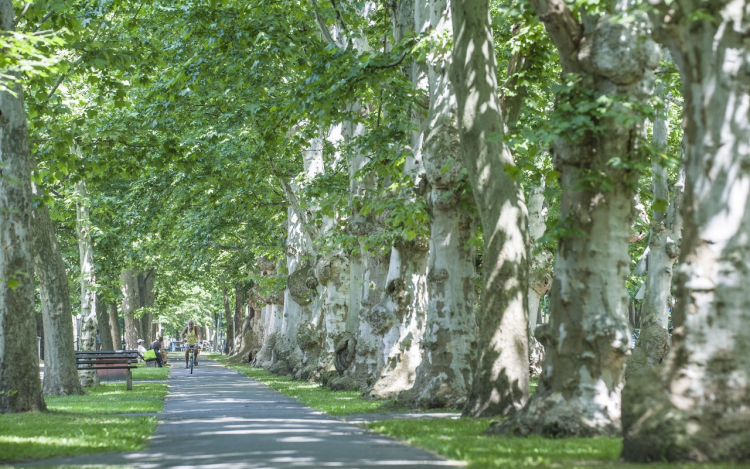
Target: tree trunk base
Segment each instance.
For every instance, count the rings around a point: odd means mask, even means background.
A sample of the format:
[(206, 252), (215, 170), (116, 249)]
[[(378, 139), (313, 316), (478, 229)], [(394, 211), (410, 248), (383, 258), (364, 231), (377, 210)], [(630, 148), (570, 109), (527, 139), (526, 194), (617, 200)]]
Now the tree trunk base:
[(620, 423), (619, 419), (620, 411), (619, 402), (613, 401), (611, 407), (617, 407), (601, 409), (589, 393), (584, 396), (575, 396), (571, 399), (565, 399), (562, 393), (546, 391), (540, 383), (540, 388), (532, 396), (528, 405), (505, 421), (492, 424), (487, 433), (514, 436), (526, 436), (534, 434), (550, 437), (582, 437), (615, 436), (620, 435)]
[[(726, 373), (725, 380), (716, 379), (713, 386), (704, 388), (702, 393), (695, 392), (700, 386), (692, 387), (692, 392), (668, 394), (665, 390), (665, 384), (660, 374), (661, 368), (646, 368), (633, 375), (623, 391), (623, 415), (624, 441), (622, 457), (628, 461), (639, 462), (666, 461), (675, 462), (750, 462), (750, 385), (739, 377), (739, 373)], [(683, 369), (683, 376), (696, 376), (699, 371)], [(703, 401), (702, 405), (695, 405), (697, 401)]]

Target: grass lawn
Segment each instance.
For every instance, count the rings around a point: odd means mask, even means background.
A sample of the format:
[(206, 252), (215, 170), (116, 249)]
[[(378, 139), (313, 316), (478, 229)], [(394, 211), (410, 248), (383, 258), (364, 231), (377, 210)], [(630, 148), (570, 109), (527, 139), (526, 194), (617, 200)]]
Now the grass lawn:
[(516, 469), (533, 468), (585, 468), (594, 465), (609, 465), (624, 469), (636, 468), (645, 469), (671, 469), (684, 468), (689, 469), (750, 468), (750, 465), (741, 466), (728, 464), (722, 465), (630, 464), (619, 462), (619, 457), (622, 447), (622, 438), (577, 438), (551, 439), (533, 436), (525, 438), (510, 438), (483, 435), (484, 431), (489, 427), (490, 419), (447, 419), (409, 420), (382, 421), (366, 424), (367, 428), (433, 451), (452, 459), (467, 461), (470, 468), (512, 468)]
[(126, 451), (139, 449), (156, 428), (157, 420), (152, 416), (127, 417), (112, 414), (125, 413), (149, 413), (162, 411), (164, 397), (167, 391), (167, 383), (135, 383), (132, 391), (125, 391), (125, 383), (111, 383), (88, 389), (86, 396), (45, 396), (49, 411), (40, 413), (0, 414), (0, 462), (6, 462), (111, 451)]
[[(380, 400), (363, 397), (359, 391), (332, 391), (319, 384), (296, 380), (287, 376), (280, 376), (259, 368), (252, 367), (248, 364), (230, 364), (226, 356), (215, 353), (206, 353), (207, 357), (265, 384), (272, 388), (305, 404), (314, 409), (322, 411), (332, 415), (341, 415), (363, 413), (396, 412), (403, 412), (411, 410), (391, 400)], [(431, 409), (430, 412), (460, 412), (460, 409)], [(537, 380), (532, 380), (530, 387), (532, 392), (536, 389)]]
[(145, 363), (139, 363), (137, 369), (132, 370), (132, 380), (164, 380), (168, 379), (169, 375), (169, 366), (148, 368)]
[(380, 412), (393, 409), (394, 403), (390, 400), (375, 400), (362, 397), (360, 391), (332, 391), (317, 383), (295, 380), (290, 377), (276, 375), (262, 369), (252, 367), (247, 364), (228, 364), (226, 356), (211, 355), (210, 358), (225, 365), (229, 368), (242, 373), (265, 384), (281, 393), (291, 397), (312, 408), (333, 415), (343, 415), (347, 414)]

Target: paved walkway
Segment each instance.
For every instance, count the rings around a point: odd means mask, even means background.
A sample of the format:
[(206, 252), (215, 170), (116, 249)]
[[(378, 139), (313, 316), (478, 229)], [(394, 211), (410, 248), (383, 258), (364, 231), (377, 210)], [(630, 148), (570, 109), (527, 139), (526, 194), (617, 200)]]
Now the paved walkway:
[(458, 462), (445, 460), (431, 453), (365, 430), (356, 424), (337, 420), (303, 405), (243, 375), (203, 358), (192, 376), (177, 359), (172, 362), (169, 390), (164, 413), (159, 415), (160, 425), (144, 451), (129, 453), (113, 453), (38, 461), (27, 465), (126, 465), (144, 469), (169, 468), (242, 469), (315, 467), (358, 468), (412, 468), (461, 466)]

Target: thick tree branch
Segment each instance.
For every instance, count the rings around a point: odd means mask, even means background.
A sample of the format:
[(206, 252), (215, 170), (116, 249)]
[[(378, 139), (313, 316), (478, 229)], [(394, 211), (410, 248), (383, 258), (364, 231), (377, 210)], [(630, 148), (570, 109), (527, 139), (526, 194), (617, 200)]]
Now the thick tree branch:
[(44, 16), (36, 27), (32, 32), (35, 33), (39, 30), (44, 23), (54, 14), (54, 11), (50, 11)]
[(540, 19), (544, 24), (547, 31), (558, 50), (561, 64), (564, 72), (568, 73), (572, 72), (576, 72), (580, 70), (580, 65), (577, 58), (577, 53), (582, 35), (581, 26), (576, 20), (564, 0), (530, 0)]
[(317, 23), (325, 41), (329, 44), (336, 44), (329, 32), (324, 20), (320, 15), (318, 9), (317, 0), (311, 0), (313, 8)]
[(14, 27), (15, 29), (22, 18), (23, 18), (28, 10), (28, 9), (31, 4), (32, 3), (29, 2), (25, 3), (24, 7), (18, 18), (17, 18), (14, 23)]

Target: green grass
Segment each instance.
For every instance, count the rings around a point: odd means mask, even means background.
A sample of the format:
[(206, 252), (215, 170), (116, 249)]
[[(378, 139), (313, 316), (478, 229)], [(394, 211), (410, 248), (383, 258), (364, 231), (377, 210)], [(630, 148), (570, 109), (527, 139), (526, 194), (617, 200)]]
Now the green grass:
[(165, 366), (161, 368), (158, 367), (148, 368), (145, 363), (141, 363), (143, 364), (139, 364), (137, 369), (132, 370), (132, 380), (164, 380), (168, 379), (169, 375), (169, 367)]
[(399, 420), (374, 422), (366, 425), (370, 429), (436, 452), (449, 458), (468, 462), (470, 468), (512, 468), (516, 469), (533, 468), (583, 468), (595, 465), (608, 465), (615, 466), (619, 469), (671, 469), (684, 468), (691, 469), (750, 468), (750, 466), (723, 465), (633, 464), (619, 462), (619, 456), (622, 449), (622, 440), (618, 438), (579, 438), (551, 439), (534, 436), (523, 438), (512, 438), (483, 435), (492, 420), (486, 419), (462, 419)]
[(103, 414), (146, 413), (161, 412), (167, 391), (167, 383), (133, 383), (133, 391), (127, 391), (125, 383), (105, 383), (97, 387), (87, 389), (87, 394), (79, 396), (46, 396), (45, 401), (49, 410), (73, 412)]
[[(317, 383), (295, 380), (290, 377), (276, 375), (262, 369), (252, 367), (247, 364), (228, 364), (226, 358), (217, 355), (210, 358), (224, 364), (229, 368), (242, 373), (267, 385), (273, 389), (293, 398), (314, 409), (322, 411), (332, 415), (394, 411), (394, 403), (390, 400), (375, 400), (362, 397), (360, 391), (332, 391)], [(396, 410), (406, 410), (398, 407)]]
[(152, 416), (129, 417), (111, 414), (122, 413), (144, 413), (159, 412), (163, 410), (163, 400), (167, 390), (166, 383), (135, 384), (132, 391), (126, 391), (124, 383), (108, 383), (95, 388), (89, 388), (85, 396), (48, 396), (44, 398), (50, 411), (38, 413), (0, 414), (0, 462), (6, 462), (112, 451), (127, 451), (139, 449), (156, 428), (158, 419)]

